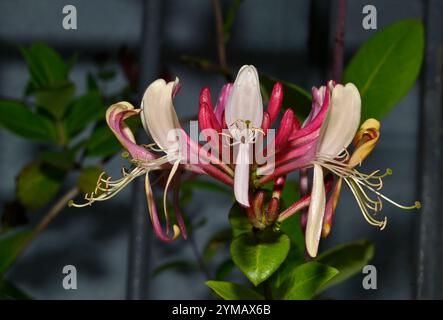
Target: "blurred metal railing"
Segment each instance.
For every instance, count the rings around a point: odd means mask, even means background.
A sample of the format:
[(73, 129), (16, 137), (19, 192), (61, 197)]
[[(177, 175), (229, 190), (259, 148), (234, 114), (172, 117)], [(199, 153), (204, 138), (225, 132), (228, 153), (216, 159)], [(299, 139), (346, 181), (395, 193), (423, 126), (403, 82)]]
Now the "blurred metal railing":
[[(138, 300), (148, 298), (149, 292), (149, 280), (152, 231), (148, 219), (146, 196), (144, 190), (144, 179), (140, 178), (135, 183), (133, 189), (133, 195), (130, 240), (128, 272), (127, 299)], [(162, 18), (161, 11), (162, 0), (144, 0), (142, 14), (143, 16), (139, 55), (140, 59), (139, 97), (141, 98), (147, 83), (151, 82), (158, 77), (160, 60), (161, 28), (161, 22)]]
[(443, 2), (439, 0), (427, 0), (426, 5), (426, 42), (423, 83), (422, 92), (423, 96), (421, 118), (421, 166), (420, 176), (421, 180), (421, 198), (423, 205), (420, 215), (420, 222), (418, 254), (416, 298), (421, 299), (443, 299), (443, 215), (441, 201), (442, 197), (443, 159), (443, 123), (442, 100), (443, 56)]

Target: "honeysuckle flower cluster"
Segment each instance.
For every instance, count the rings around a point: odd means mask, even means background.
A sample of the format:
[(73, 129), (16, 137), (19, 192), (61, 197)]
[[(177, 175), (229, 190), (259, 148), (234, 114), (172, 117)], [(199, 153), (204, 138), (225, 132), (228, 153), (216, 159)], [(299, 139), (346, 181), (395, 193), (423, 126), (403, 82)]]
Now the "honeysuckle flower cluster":
[[(364, 217), (371, 225), (384, 229), (387, 222), (387, 217), (377, 218), (383, 199), (403, 209), (420, 208), (419, 201), (411, 206), (400, 205), (382, 194), (383, 178), (392, 173), (389, 169), (382, 173), (378, 170), (369, 174), (361, 173), (356, 169), (371, 152), (379, 139), (380, 123), (374, 119), (368, 119), (361, 124), (361, 99), (357, 88), (351, 83), (343, 85), (330, 81), (324, 86), (312, 89), (312, 110), (302, 124), (291, 108), (287, 108), (278, 122), (283, 100), (283, 89), (280, 83), (275, 83), (266, 110), (264, 110), (257, 70), (252, 66), (241, 67), (234, 82), (225, 84), (214, 108), (209, 88), (204, 88), (200, 94), (198, 119), (199, 135), (194, 137), (183, 130), (174, 108), (173, 99), (180, 89), (178, 79), (167, 83), (160, 78), (149, 85), (143, 97), (140, 108), (136, 109), (129, 102), (120, 102), (110, 106), (106, 114), (107, 124), (129, 154), (132, 167), (130, 171), (123, 170), (123, 177), (113, 181), (103, 173), (100, 177), (94, 192), (85, 196), (86, 202), (82, 204), (71, 204), (79, 207), (110, 199), (137, 177), (145, 175), (145, 188), (150, 218), (155, 232), (159, 238), (165, 241), (175, 240), (181, 233), (185, 239), (187, 234), (179, 203), (180, 181), (183, 172), (209, 176), (231, 187), (238, 203), (243, 207), (250, 222), (255, 228), (263, 229), (271, 225), (277, 225), (299, 211), (302, 215), (302, 225), (305, 230), (306, 249), (311, 258), (317, 255), (320, 238), (328, 236), (343, 183), (350, 188)], [(281, 198), (287, 176), (294, 172), (299, 172), (301, 196), (285, 209), (281, 210)], [(163, 196), (164, 228), (158, 213), (150, 178), (152, 172), (168, 173)], [(154, 142), (148, 145), (137, 144), (132, 132), (124, 121), (131, 116), (140, 116), (144, 129)], [(169, 191), (172, 187), (172, 203), (176, 223), (170, 228)], [(265, 186), (272, 185), (272, 194), (267, 193)], [(276, 130), (272, 126), (277, 122)]]

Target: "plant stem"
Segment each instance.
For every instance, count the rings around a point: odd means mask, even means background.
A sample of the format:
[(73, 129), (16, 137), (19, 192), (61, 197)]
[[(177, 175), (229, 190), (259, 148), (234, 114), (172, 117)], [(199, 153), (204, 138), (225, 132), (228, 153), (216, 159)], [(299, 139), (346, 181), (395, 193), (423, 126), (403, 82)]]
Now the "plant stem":
[(56, 122), (55, 123), (58, 137), (58, 141), (61, 146), (66, 146), (67, 142), (67, 139), (65, 129), (63, 124), (60, 120), (56, 120)]
[(221, 5), (219, 0), (213, 0), (212, 2), (215, 19), (215, 23), (217, 36), (217, 44), (219, 64), (222, 68), (222, 69), (226, 69), (228, 68), (226, 55), (226, 46), (225, 39), (223, 31), (223, 17), (222, 12)]
[(180, 58), (181, 61), (186, 64), (192, 67), (194, 67), (202, 70), (206, 72), (215, 73), (217, 73), (221, 75), (227, 79), (232, 79), (231, 69), (230, 71), (229, 68), (223, 68), (217, 63), (212, 62), (208, 60), (201, 59), (194, 57), (186, 55), (182, 55)]
[(345, 24), (346, 18), (346, 0), (337, 0), (337, 6), (336, 25), (334, 42), (334, 52), (333, 75), (333, 79), (338, 82), (342, 82), (343, 67), (344, 45)]
[(17, 255), (17, 257), (21, 255), (29, 246), (32, 242), (49, 224), (67, 205), (69, 201), (73, 198), (78, 195), (79, 191), (78, 187), (74, 187), (69, 190), (50, 208), (37, 225), (33, 231), (30, 237), (24, 242)]

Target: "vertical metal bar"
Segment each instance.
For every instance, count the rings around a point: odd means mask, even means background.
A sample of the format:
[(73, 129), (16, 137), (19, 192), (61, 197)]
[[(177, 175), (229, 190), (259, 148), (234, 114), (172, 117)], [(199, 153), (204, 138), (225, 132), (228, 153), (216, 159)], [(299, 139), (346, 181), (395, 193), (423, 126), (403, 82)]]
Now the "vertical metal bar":
[[(308, 57), (311, 65), (321, 70), (326, 70), (328, 69), (330, 63), (330, 59), (328, 59), (328, 54), (332, 41), (330, 40), (333, 34), (331, 27), (332, 26), (331, 19), (331, 9), (333, 2), (321, 0), (311, 0), (310, 3), (309, 29), (308, 48), (309, 52)], [(322, 79), (326, 79), (327, 77), (326, 71), (323, 72), (325, 73), (321, 75)]]
[[(145, 192), (143, 179), (138, 179), (134, 185), (130, 241), (128, 273), (127, 296), (128, 299), (139, 300), (148, 298), (149, 286), (149, 261), (151, 249), (150, 245), (152, 237), (152, 232), (148, 222), (148, 217)], [(161, 0), (144, 0), (142, 6), (142, 27), (140, 49), (140, 67), (139, 90), (141, 97), (147, 84), (151, 82), (158, 76), (160, 60), (161, 26)]]
[(423, 85), (422, 89), (423, 100), (421, 124), (421, 198), (423, 205), (420, 216), (420, 226), (418, 256), (416, 298), (421, 299), (443, 299), (443, 216), (440, 203), (442, 197), (441, 180), (443, 176), (442, 132), (443, 128), (442, 97), (443, 56), (443, 3), (439, 0), (427, 0), (426, 5), (426, 36), (427, 40), (425, 57)]

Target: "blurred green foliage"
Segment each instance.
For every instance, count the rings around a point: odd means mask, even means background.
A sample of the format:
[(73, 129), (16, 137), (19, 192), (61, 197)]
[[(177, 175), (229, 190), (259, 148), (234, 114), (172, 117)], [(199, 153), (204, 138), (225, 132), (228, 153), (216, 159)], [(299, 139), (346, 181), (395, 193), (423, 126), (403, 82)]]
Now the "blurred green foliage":
[[(105, 91), (106, 83), (112, 81), (116, 75), (116, 71), (101, 63), (97, 66), (97, 70), (85, 75), (86, 91), (79, 93), (76, 84), (70, 79), (72, 69), (75, 65), (76, 57), (66, 60), (55, 50), (45, 44), (38, 42), (26, 47), (20, 47), (19, 50), (28, 68), (29, 78), (21, 99), (0, 99), (0, 126), (14, 134), (38, 145), (38, 153), (31, 162), (25, 165), (19, 173), (16, 180), (16, 198), (5, 205), (0, 228), (0, 298), (22, 298), (26, 295), (2, 277), (37, 231), (31, 228), (22, 229), (21, 225), (27, 221), (26, 215), (39, 212), (54, 202), (64, 187), (66, 179), (73, 174), (76, 178), (79, 191), (86, 193), (94, 190), (98, 176), (101, 172), (100, 166), (121, 149), (120, 144), (106, 124), (105, 117), (106, 107), (110, 101), (117, 99), (130, 99), (131, 92), (126, 86), (119, 91), (109, 96)], [(132, 127), (136, 127), (138, 122), (133, 122)], [(87, 159), (89, 166), (84, 166)]]

